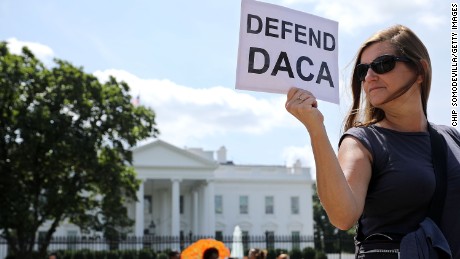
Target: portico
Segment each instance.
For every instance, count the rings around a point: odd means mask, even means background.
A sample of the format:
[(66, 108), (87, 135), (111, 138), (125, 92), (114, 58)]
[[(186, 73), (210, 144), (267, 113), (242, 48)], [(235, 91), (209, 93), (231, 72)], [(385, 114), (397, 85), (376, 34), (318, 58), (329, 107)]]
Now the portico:
[(192, 233), (196, 235), (214, 235), (215, 231), (214, 186), (214, 171), (218, 168), (218, 164), (211, 157), (207, 158), (184, 149), (180, 149), (165, 142), (159, 140), (133, 150), (134, 164), (141, 183), (137, 192), (138, 202), (128, 210), (131, 218), (135, 219), (134, 236), (151, 235), (165, 235), (177, 236)]

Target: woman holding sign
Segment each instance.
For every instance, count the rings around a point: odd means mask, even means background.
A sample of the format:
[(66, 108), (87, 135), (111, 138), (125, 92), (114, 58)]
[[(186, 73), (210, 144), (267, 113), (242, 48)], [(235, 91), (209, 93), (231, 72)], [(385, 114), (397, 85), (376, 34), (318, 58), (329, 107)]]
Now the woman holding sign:
[[(431, 84), (431, 63), (426, 47), (409, 28), (399, 25), (381, 31), (372, 36), (362, 45), (357, 54), (355, 68), (352, 75), (351, 88), (353, 95), (353, 104), (345, 120), (344, 133), (339, 143), (338, 155), (336, 156), (327, 135), (316, 99), (310, 92), (297, 88), (291, 88), (287, 94), (286, 109), (305, 125), (309, 133), (317, 170), (316, 174), (318, 194), (332, 224), (342, 230), (351, 229), (357, 222), (356, 251), (357, 258), (421, 258), (420, 253), (432, 253), (428, 258), (460, 258), (460, 134), (453, 128), (434, 125), (428, 122), (427, 105)], [(433, 257), (435, 252), (440, 257)]]

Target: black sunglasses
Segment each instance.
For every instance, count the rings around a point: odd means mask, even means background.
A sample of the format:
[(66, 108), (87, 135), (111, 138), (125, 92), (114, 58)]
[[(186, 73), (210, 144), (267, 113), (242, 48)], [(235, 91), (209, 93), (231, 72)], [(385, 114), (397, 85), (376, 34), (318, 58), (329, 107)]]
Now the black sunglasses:
[(364, 81), (367, 74), (368, 69), (371, 68), (374, 72), (378, 74), (382, 74), (386, 73), (390, 71), (395, 67), (396, 61), (407, 62), (412, 62), (411, 60), (406, 57), (402, 56), (399, 57), (391, 55), (383, 55), (379, 57), (378, 57), (373, 61), (369, 64), (358, 64), (355, 69), (355, 73), (357, 74), (359, 81)]

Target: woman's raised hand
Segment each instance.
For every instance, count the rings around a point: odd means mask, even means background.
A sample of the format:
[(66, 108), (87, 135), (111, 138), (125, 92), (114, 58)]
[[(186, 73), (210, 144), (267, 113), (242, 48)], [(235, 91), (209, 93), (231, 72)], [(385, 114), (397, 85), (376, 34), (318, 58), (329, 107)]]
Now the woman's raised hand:
[(286, 110), (298, 119), (302, 123), (305, 125), (310, 134), (315, 130), (319, 128), (323, 128), (324, 117), (318, 109), (318, 103), (314, 95), (310, 92), (306, 90), (295, 87), (289, 89), (287, 95), (287, 99), (285, 104)]

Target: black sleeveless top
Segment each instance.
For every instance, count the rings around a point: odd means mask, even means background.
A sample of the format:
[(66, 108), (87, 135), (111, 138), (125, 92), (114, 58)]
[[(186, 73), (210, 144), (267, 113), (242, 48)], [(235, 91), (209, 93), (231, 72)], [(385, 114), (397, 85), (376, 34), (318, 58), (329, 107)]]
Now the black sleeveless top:
[[(367, 127), (350, 128), (340, 139), (339, 145), (345, 136), (353, 136), (368, 149), (372, 157), (372, 175), (367, 194), (363, 213), (361, 219), (361, 232), (366, 236), (376, 233), (384, 233), (400, 235), (404, 235), (418, 228), (418, 224), (426, 217), (435, 188), (435, 176), (432, 162), (430, 137), (428, 132), (401, 132), (372, 125)], [(445, 138), (448, 146), (447, 159), (447, 183), (448, 187), (441, 229), (449, 242), (454, 258), (460, 258), (460, 146), (460, 135), (454, 128), (433, 125)]]
[(367, 194), (363, 214), (361, 218), (362, 233), (366, 236), (376, 233), (406, 234), (418, 228), (418, 224), (425, 218), (435, 189), (435, 177), (431, 157), (431, 144), (428, 132), (420, 132), (412, 133), (400, 132), (372, 125), (368, 127), (351, 128), (342, 137), (350, 135), (358, 139), (370, 152), (373, 160), (372, 165), (372, 175)]

